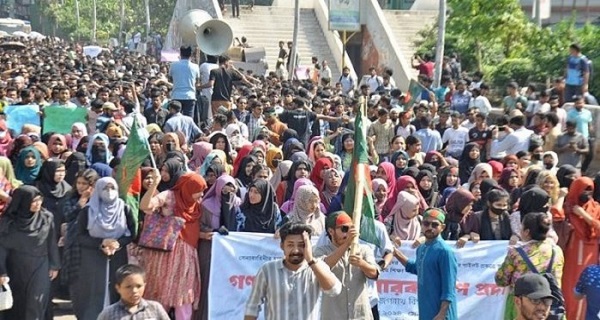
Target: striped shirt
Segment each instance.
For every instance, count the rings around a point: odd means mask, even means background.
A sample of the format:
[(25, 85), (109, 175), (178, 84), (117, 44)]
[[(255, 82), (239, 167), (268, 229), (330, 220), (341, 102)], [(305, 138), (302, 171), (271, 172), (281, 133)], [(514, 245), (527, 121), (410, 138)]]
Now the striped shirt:
[[(320, 311), (318, 307), (317, 302), (321, 288), (313, 271), (305, 262), (298, 270), (292, 271), (285, 267), (282, 259), (278, 259), (265, 264), (260, 268), (254, 281), (251, 294), (246, 306), (245, 315), (257, 317), (261, 309), (261, 305), (265, 303), (265, 320), (320, 320)], [(334, 296), (340, 293), (341, 289), (341, 284), (336, 277), (336, 282), (332, 289), (323, 292), (329, 296)], [(320, 260), (315, 260), (320, 264), (325, 263)], [(329, 270), (328, 266), (324, 266), (325, 270)]]
[(105, 308), (98, 317), (98, 320), (144, 320), (148, 319), (165, 320), (169, 320), (168, 314), (159, 302), (142, 299), (135, 312), (130, 312), (123, 302), (120, 301)]

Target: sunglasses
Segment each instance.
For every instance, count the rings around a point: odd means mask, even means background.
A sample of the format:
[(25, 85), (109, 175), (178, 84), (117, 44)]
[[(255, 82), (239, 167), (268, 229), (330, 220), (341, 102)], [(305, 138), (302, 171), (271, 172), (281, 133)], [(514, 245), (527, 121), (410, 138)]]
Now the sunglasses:
[(422, 224), (425, 227), (430, 227), (430, 226), (434, 228), (437, 228), (441, 226), (442, 225), (438, 222), (423, 221)]
[(343, 233), (345, 233), (349, 232), (350, 226), (342, 226), (338, 227)]
[(538, 305), (543, 304), (546, 306), (551, 306), (553, 302), (553, 299), (550, 298), (534, 299), (527, 297), (527, 298), (532, 304), (537, 306)]

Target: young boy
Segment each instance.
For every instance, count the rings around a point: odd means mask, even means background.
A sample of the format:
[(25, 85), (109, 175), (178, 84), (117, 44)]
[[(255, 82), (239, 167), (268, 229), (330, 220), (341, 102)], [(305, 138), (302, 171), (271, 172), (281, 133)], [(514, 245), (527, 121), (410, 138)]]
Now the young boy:
[(121, 298), (119, 302), (113, 304), (104, 309), (99, 316), (97, 320), (153, 319), (160, 320), (168, 320), (170, 319), (163, 307), (158, 302), (146, 300), (142, 298), (145, 288), (145, 273), (144, 269), (136, 265), (128, 264), (119, 268), (116, 272), (116, 283), (115, 287)]

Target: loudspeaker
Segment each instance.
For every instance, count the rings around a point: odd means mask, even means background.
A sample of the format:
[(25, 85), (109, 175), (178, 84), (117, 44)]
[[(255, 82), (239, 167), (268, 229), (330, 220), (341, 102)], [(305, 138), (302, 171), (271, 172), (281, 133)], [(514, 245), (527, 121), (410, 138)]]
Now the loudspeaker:
[(192, 46), (197, 45), (202, 52), (209, 55), (220, 55), (227, 51), (231, 45), (233, 40), (233, 32), (231, 28), (224, 20), (214, 19), (205, 11), (196, 9), (188, 11), (181, 19), (178, 26), (178, 30), (182, 40), (182, 45)]

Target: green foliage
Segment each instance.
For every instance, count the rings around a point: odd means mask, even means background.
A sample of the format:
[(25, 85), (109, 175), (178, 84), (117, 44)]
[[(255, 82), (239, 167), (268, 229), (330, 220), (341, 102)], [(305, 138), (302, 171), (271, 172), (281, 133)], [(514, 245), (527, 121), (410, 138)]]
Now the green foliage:
[[(568, 54), (568, 48), (571, 43), (580, 43), (583, 54), (593, 61), (594, 73), (590, 83), (590, 89), (592, 93), (600, 94), (600, 75), (596, 71), (600, 70), (600, 26), (588, 24), (578, 28), (573, 17), (550, 27), (541, 28), (532, 23), (526, 16), (521, 7), (519, 0), (448, 0), (450, 12), (447, 22), (445, 53), (449, 54), (455, 52), (460, 56), (463, 69), (472, 72), (479, 69), (484, 72), (486, 80), (498, 89), (503, 89), (507, 82), (512, 79), (517, 80), (521, 86), (531, 82), (544, 83), (549, 79), (563, 75)], [(437, 25), (421, 33), (423, 40), (417, 44), (420, 52), (434, 52), (437, 34)]]
[[(118, 38), (120, 23), (121, 1), (123, 2), (125, 10), (123, 31), (131, 34), (138, 31), (144, 34), (146, 28), (145, 5), (143, 0), (97, 0), (97, 28), (97, 40), (102, 43), (112, 37)], [(55, 22), (60, 32), (75, 40), (91, 40), (93, 27), (93, 0), (79, 0), (79, 12), (80, 18), (78, 24), (76, 12), (76, 0), (62, 0), (60, 1), (39, 2), (41, 14)], [(151, 23), (151, 32), (158, 32), (162, 34), (166, 34), (176, 1), (166, 0), (149, 0)]]

